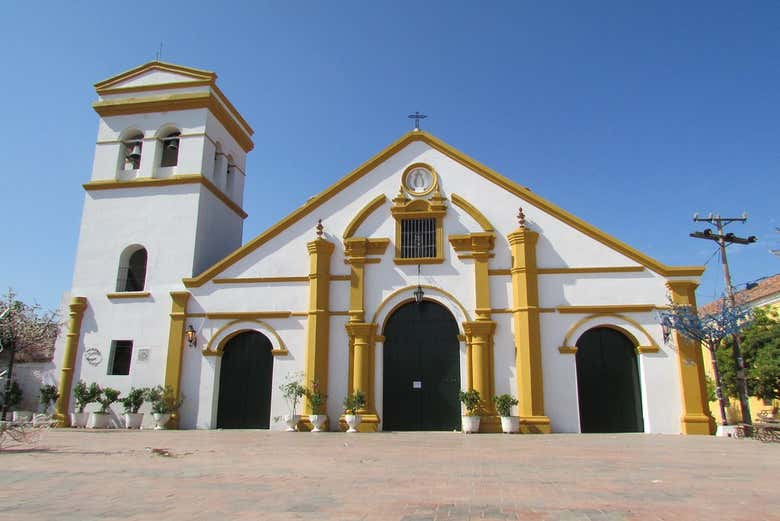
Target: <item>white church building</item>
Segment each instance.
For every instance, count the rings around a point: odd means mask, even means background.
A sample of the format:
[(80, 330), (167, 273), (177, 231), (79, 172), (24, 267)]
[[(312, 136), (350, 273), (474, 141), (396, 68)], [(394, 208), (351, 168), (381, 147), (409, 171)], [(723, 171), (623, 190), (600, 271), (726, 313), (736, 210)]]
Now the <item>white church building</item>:
[[(289, 412), (279, 387), (288, 375), (301, 372), (306, 383), (316, 380), (326, 394), (330, 430), (340, 429), (343, 396), (358, 389), (367, 395), (361, 430), (451, 430), (460, 428), (459, 390), (477, 389), (483, 399), (482, 432), (497, 432), (501, 428), (491, 398), (504, 392), (517, 396), (522, 432), (635, 432), (709, 434), (712, 424), (705, 393), (701, 350), (675, 333), (666, 339), (655, 313), (670, 301), (696, 306), (694, 292), (704, 267), (664, 265), (553, 204), (419, 128), (407, 133), (243, 246), (244, 184), (252, 181), (244, 160), (253, 147), (251, 127), (217, 86), (215, 73), (154, 61), (96, 84), (99, 124), (91, 178), (87, 182), (73, 280), (68, 299), (66, 333), (58, 339), (55, 355), (62, 397), (56, 407), (63, 424), (73, 409), (72, 386), (78, 379), (127, 392), (132, 387), (169, 385), (185, 399), (176, 419), (179, 429), (284, 428), (279, 417)], [(308, 429), (308, 409), (304, 407), (301, 429)]]

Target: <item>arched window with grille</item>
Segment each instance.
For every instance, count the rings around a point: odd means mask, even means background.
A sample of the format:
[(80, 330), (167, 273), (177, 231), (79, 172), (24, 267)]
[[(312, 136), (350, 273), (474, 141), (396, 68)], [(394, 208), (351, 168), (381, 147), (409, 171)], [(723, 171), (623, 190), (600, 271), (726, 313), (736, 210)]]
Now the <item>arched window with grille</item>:
[(147, 251), (143, 246), (135, 245), (125, 249), (120, 258), (119, 272), (117, 278), (117, 284), (116, 291), (122, 292), (144, 291), (147, 265)]

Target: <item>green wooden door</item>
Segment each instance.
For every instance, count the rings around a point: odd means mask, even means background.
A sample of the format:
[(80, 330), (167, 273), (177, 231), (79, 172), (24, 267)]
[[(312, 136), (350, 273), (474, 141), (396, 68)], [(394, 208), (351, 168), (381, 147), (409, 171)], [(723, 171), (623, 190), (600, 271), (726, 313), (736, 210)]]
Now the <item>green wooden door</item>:
[(581, 336), (577, 343), (576, 363), (581, 431), (585, 433), (638, 432), (644, 431), (640, 389), (636, 354), (633, 345), (622, 333), (607, 327), (598, 327), (588, 331)]
[(452, 430), (460, 428), (460, 408), (458, 397), (460, 386), (459, 333), (456, 321), (448, 310), (435, 302), (425, 301), (419, 304), (409, 303), (396, 310), (388, 320), (384, 331), (383, 430)]
[(248, 331), (237, 335), (228, 341), (224, 349), (221, 362), (217, 424), (217, 428), (237, 428), (268, 429), (270, 424), (270, 408), (273, 364), (272, 347), (270, 341), (263, 334), (253, 331)]

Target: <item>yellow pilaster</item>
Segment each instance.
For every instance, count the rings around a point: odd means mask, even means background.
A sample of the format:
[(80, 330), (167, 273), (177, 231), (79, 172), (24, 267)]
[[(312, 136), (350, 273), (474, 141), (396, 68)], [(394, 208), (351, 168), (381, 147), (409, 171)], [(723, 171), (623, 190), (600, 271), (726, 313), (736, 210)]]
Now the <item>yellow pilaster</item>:
[[(330, 262), (335, 245), (321, 236), (307, 244), (310, 262), (309, 283), (309, 306), (307, 324), (307, 338), (305, 368), (305, 385), (309, 386), (313, 380), (317, 379), (320, 391), (327, 394), (328, 382), (329, 333), (329, 296)], [(311, 413), (310, 407), (307, 400), (304, 400), (304, 411), (306, 415)], [(310, 424), (306, 424), (304, 428), (310, 428)]]
[(537, 233), (527, 229), (521, 221), (521, 226), (507, 236), (509, 242), (513, 260), (511, 271), (513, 294), (513, 320), (516, 354), (516, 372), (520, 422), (520, 431), (526, 433), (550, 433), (550, 421), (544, 411), (544, 391), (542, 371), (542, 360), (540, 330), (536, 254)]
[(55, 406), (55, 418), (58, 422), (58, 426), (69, 426), (70, 422), (69, 411), (70, 398), (74, 371), (80, 335), (80, 331), (84, 313), (87, 305), (87, 299), (84, 297), (73, 297), (70, 302), (69, 307), (69, 317), (67, 329), (65, 347), (61, 370), (59, 386), (59, 392), (60, 396)]
[[(715, 422), (710, 412), (706, 398), (705, 374), (701, 347), (698, 342), (693, 341), (674, 331), (673, 335), (677, 348), (679, 369), (680, 373), (683, 411), (681, 422), (683, 434), (694, 434), (707, 435), (713, 433), (715, 428)], [(691, 306), (694, 313), (696, 312), (695, 290), (699, 283), (691, 281), (671, 281), (666, 283), (674, 304)]]
[[(170, 317), (169, 339), (164, 384), (172, 388), (177, 399), (180, 395), (181, 374), (184, 344), (186, 313), (186, 308), (190, 293), (186, 291), (174, 291), (170, 293), (172, 300), (172, 306)], [(178, 412), (173, 414), (169, 423), (169, 428), (178, 428)]]
[(492, 355), (493, 345), (493, 336), (496, 326), (495, 322), (488, 320), (480, 320), (476, 321), (463, 323), (466, 340), (471, 352), (471, 373), (470, 377), (471, 387), (480, 393), (481, 401), (482, 420), (480, 424), (480, 432), (501, 432), (500, 421), (496, 413), (492, 398), (494, 394), (494, 376)]

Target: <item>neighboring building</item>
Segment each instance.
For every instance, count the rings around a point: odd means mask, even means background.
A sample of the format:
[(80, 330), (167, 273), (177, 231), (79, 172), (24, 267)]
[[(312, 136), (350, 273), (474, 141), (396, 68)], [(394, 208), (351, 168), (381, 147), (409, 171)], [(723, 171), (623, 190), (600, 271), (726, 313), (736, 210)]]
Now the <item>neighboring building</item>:
[[(772, 276), (761, 278), (754, 282), (748, 284), (746, 289), (736, 292), (734, 297), (737, 304), (751, 308), (764, 308), (780, 312), (780, 273)], [(729, 424), (741, 423), (742, 419), (739, 400), (735, 398), (729, 398), (729, 404), (726, 408), (727, 420)], [(749, 399), (750, 410), (754, 417), (758, 412), (768, 408), (777, 408), (780, 404), (780, 400), (774, 400), (775, 403), (767, 403), (752, 395)], [(718, 299), (702, 305), (698, 310), (700, 315), (717, 313), (723, 304), (723, 299)], [(710, 401), (710, 410), (712, 415), (718, 422), (722, 422), (718, 401)], [(708, 376), (713, 379), (713, 372), (710, 353), (705, 350), (704, 355), (705, 369)]]
[[(178, 419), (181, 428), (282, 427), (277, 418), (288, 412), (278, 387), (288, 375), (299, 371), (326, 391), (330, 429), (338, 428), (343, 396), (357, 389), (367, 393), (363, 430), (450, 430), (460, 428), (459, 390), (477, 388), (484, 400), (483, 431), (496, 431), (500, 427), (490, 398), (506, 392), (517, 396), (523, 432), (605, 432), (710, 433), (712, 420), (706, 407), (701, 350), (677, 336), (675, 346), (664, 345), (655, 312), (667, 303), (667, 293), (679, 304), (695, 304), (694, 292), (704, 267), (669, 267), (622, 243), (425, 132), (414, 129), (246, 244), (241, 245), (246, 154), (253, 149), (252, 129), (215, 85), (216, 74), (155, 61), (97, 84), (99, 125), (92, 179), (84, 185), (86, 192), (70, 305), (69, 333), (56, 346), (64, 396), (69, 397), (73, 380), (96, 381), (123, 390), (166, 383), (186, 397)], [(59, 401), (60, 414), (68, 410), (68, 398)], [(275, 183), (266, 179), (270, 194)]]

